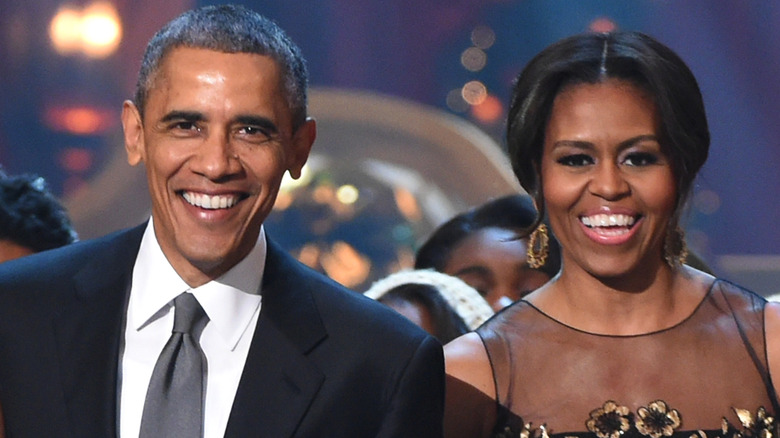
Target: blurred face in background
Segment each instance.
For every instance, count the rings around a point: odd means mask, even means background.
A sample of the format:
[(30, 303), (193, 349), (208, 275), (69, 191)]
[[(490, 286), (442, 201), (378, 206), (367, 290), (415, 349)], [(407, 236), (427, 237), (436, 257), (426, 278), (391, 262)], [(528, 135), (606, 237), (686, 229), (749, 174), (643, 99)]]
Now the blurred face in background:
[(498, 311), (547, 282), (550, 277), (543, 272), (533, 269), (527, 265), (527, 239), (518, 239), (515, 231), (501, 228), (489, 227), (477, 231), (466, 238), (452, 251), (443, 271), (459, 278), (476, 289), (488, 302), (494, 310)]
[(27, 247), (17, 244), (13, 241), (0, 239), (0, 263), (22, 257), (28, 255), (35, 253), (33, 250)]

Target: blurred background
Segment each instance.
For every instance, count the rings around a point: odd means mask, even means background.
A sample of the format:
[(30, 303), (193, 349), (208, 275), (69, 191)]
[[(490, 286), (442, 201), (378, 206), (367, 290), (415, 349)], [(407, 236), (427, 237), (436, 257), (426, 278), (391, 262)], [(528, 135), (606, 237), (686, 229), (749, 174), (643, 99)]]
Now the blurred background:
[[(671, 47), (687, 61), (701, 83), (713, 138), (710, 157), (699, 179), (685, 227), (689, 244), (716, 273), (769, 296), (780, 291), (780, 202), (780, 110), (780, 2), (716, 0), (338, 0), (238, 1), (277, 21), (301, 47), (309, 63), (311, 78), (311, 112), (319, 121), (320, 135), (303, 179), (287, 183), (267, 226), (272, 236), (302, 260), (348, 286), (363, 290), (376, 278), (410, 265), (417, 246), (434, 227), (455, 213), (494, 197), (519, 190), (503, 155), (504, 116), (513, 79), (532, 56), (553, 41), (578, 32), (620, 29), (645, 31)], [(65, 202), (83, 239), (142, 222), (149, 214), (143, 169), (132, 169), (125, 163), (119, 119), (122, 100), (131, 97), (144, 44), (161, 25), (188, 8), (222, 2), (181, 0), (116, 0), (110, 1), (0, 0), (0, 165), (9, 173), (39, 173)]]

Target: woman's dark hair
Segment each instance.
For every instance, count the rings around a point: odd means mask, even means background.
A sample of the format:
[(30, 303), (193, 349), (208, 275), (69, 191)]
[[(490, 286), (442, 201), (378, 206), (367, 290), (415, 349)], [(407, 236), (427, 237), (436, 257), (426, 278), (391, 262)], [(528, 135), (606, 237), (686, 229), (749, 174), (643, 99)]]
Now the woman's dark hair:
[(566, 87), (582, 83), (595, 84), (611, 79), (624, 80), (644, 91), (656, 104), (660, 125), (661, 148), (670, 161), (677, 184), (677, 203), (670, 227), (675, 228), (697, 173), (707, 158), (710, 140), (708, 126), (700, 89), (694, 76), (682, 59), (669, 48), (643, 33), (625, 32), (591, 33), (573, 36), (554, 43), (534, 57), (518, 77), (512, 93), (507, 126), (507, 146), (513, 170), (523, 188), (534, 197), (538, 211), (536, 219), (528, 231), (534, 229), (544, 218), (545, 210), (540, 172), (545, 133), (555, 97)]
[(420, 305), (426, 309), (431, 317), (434, 333), (430, 333), (443, 344), (445, 344), (463, 334), (468, 333), (469, 329), (465, 322), (449, 304), (436, 287), (426, 284), (411, 283), (398, 286), (388, 291), (377, 300), (386, 305), (394, 303), (402, 304), (407, 303)]
[[(415, 269), (433, 269), (442, 273), (453, 251), (462, 241), (475, 232), (487, 228), (498, 228), (518, 231), (518, 237), (522, 237), (520, 233), (535, 224), (536, 211), (530, 198), (523, 194), (514, 194), (493, 199), (480, 206), (457, 215), (438, 227), (418, 249), (415, 259)], [(545, 273), (551, 278), (558, 273), (560, 266), (560, 249), (557, 241), (551, 236), (549, 244), (549, 253), (547, 261), (539, 270)]]

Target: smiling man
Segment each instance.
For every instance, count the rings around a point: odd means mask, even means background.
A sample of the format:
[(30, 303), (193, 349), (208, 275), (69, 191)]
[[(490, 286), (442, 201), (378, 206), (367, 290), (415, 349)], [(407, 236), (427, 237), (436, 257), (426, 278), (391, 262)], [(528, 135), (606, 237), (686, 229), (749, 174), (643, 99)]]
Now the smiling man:
[(151, 39), (143, 59), (135, 98), (123, 104), (122, 118), (128, 163), (145, 166), (152, 203), (151, 220), (133, 229), (9, 263), (0, 268), (0, 399), (9, 436), (140, 437), (315, 437), (439, 437), (443, 398), (443, 368), (441, 347), (433, 338), (390, 310), (306, 268), (279, 248), (263, 230), (263, 222), (272, 209), (284, 172), (298, 179), (316, 135), (316, 123), (306, 115), (306, 67), (299, 50), (275, 24), (241, 6), (216, 6), (189, 11), (168, 24)]

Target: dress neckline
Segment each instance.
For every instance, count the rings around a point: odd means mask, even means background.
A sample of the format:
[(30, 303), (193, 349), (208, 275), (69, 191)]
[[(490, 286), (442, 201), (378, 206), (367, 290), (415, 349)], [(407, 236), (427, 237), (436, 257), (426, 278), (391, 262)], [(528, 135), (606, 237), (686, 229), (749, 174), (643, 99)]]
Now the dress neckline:
[(649, 336), (669, 331), (674, 329), (684, 324), (692, 318), (709, 298), (716, 284), (721, 281), (715, 277), (710, 284), (706, 292), (691, 312), (684, 318), (678, 322), (668, 327), (661, 329), (643, 333), (624, 335), (616, 335), (590, 332), (570, 325), (559, 320), (553, 317), (539, 308), (535, 305), (523, 298), (516, 303), (522, 303), (528, 306), (550, 321), (565, 328), (579, 333), (596, 337), (628, 339)]

